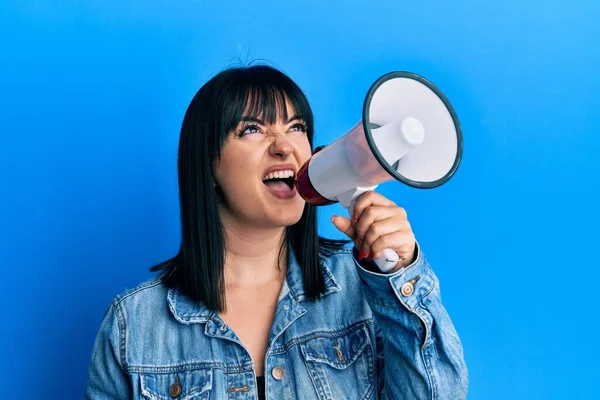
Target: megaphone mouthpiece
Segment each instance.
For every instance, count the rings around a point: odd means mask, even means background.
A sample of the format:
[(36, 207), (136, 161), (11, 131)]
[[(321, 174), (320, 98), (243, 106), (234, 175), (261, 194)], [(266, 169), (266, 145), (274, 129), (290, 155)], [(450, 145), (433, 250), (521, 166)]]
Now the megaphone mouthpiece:
[(408, 117), (403, 119), (395, 120), (385, 125), (375, 128), (371, 128), (370, 132), (374, 142), (381, 156), (387, 164), (392, 165), (402, 158), (416, 147), (423, 143), (425, 136), (425, 132), (422, 124), (416, 118)]
[(424, 128), (422, 124), (418, 119), (411, 117), (406, 117), (402, 122), (401, 131), (401, 135), (407, 143), (414, 147), (420, 145), (423, 141), (425, 137), (425, 133)]

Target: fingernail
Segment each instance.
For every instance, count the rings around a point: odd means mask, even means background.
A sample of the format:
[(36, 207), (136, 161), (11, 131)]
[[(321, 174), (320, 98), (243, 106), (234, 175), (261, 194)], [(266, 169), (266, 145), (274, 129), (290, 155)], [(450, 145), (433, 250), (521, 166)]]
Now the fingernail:
[(375, 256), (373, 252), (370, 252), (368, 258), (373, 259), (375, 258)]
[(360, 253), (358, 259), (359, 261), (363, 260), (366, 256), (367, 254), (365, 250), (363, 248)]

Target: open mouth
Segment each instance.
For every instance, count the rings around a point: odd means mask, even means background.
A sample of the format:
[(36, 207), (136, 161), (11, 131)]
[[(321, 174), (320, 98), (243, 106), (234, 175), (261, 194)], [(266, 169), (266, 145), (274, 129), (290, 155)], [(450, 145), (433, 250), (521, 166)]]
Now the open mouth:
[(295, 173), (291, 170), (286, 171), (278, 171), (268, 174), (262, 179), (264, 184), (274, 191), (293, 191), (295, 183)]

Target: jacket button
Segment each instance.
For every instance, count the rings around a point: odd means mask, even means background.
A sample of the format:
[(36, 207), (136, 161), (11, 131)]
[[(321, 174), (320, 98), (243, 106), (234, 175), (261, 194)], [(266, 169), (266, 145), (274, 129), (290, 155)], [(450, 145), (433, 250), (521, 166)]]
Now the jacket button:
[(274, 379), (278, 380), (278, 381), (282, 379), (284, 375), (284, 371), (282, 368), (278, 367), (274, 367), (272, 370), (272, 375)]
[(414, 291), (414, 286), (412, 282), (407, 282), (403, 284), (401, 288), (401, 292), (403, 296), (410, 296)]
[(182, 391), (181, 385), (179, 384), (179, 380), (177, 376), (176, 379), (176, 383), (172, 384), (169, 389), (169, 394), (172, 398), (176, 398), (180, 396)]

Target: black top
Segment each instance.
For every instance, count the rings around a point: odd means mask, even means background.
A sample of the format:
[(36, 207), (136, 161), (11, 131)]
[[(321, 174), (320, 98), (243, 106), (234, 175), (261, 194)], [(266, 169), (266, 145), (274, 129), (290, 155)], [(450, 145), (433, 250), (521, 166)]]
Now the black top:
[(257, 388), (259, 400), (265, 400), (265, 381), (264, 376), (257, 376)]

